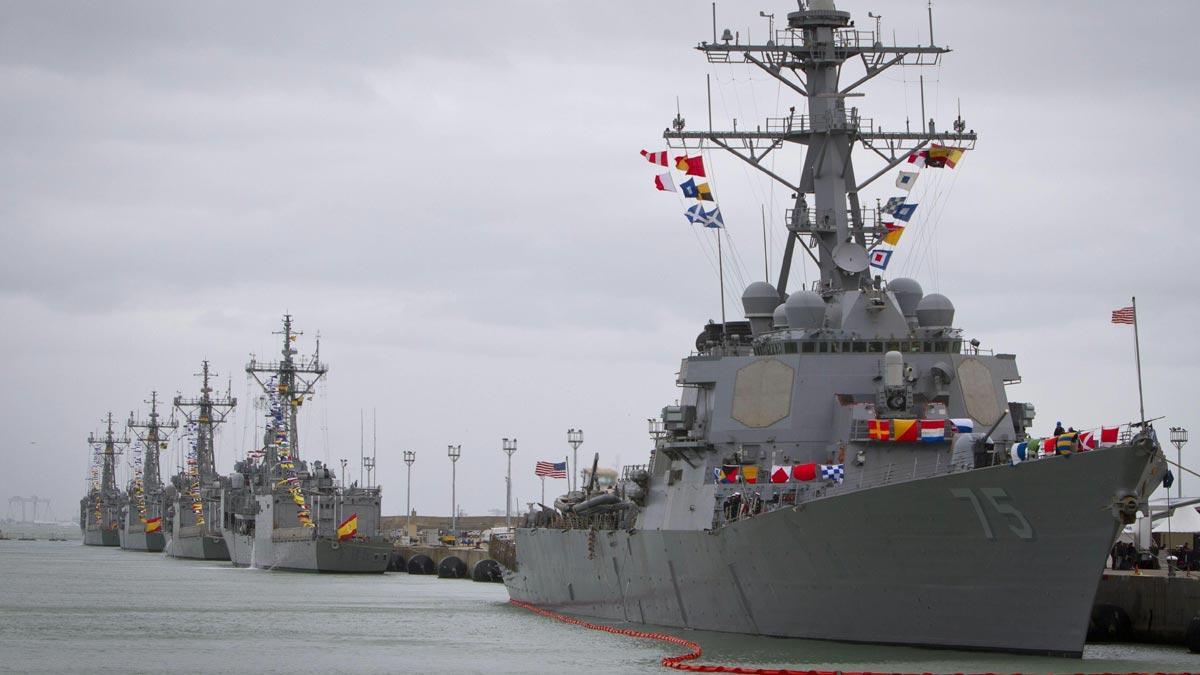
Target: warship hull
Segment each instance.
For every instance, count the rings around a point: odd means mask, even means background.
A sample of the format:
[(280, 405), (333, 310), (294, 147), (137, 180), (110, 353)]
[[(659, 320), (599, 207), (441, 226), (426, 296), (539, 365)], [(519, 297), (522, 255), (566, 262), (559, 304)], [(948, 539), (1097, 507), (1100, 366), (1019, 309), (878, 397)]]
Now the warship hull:
[(122, 549), (127, 550), (154, 552), (161, 552), (165, 549), (166, 537), (162, 532), (147, 533), (141, 530), (121, 530), (119, 536), (119, 542)]
[(881, 486), (775, 510), (711, 531), (518, 529), (517, 569), (504, 572), (511, 598), (573, 614), (687, 628), (774, 636), (1077, 656), (1082, 653), (1090, 610), (1107, 554), (1121, 526), (1112, 506), (1118, 497), (1135, 492), (1151, 461), (1150, 452), (1126, 446)]
[(93, 546), (110, 546), (115, 547), (120, 545), (120, 536), (118, 530), (85, 530), (83, 534), (83, 541), (84, 545)]
[(229, 559), (235, 567), (253, 567), (254, 536), (241, 534), (228, 530), (223, 530), (223, 539)]
[(353, 541), (341, 542), (328, 538), (320, 538), (303, 541), (272, 541), (270, 555), (255, 554), (253, 564), (257, 568), (276, 570), (337, 573), (383, 573), (386, 569), (392, 548), (390, 543), (384, 541), (372, 542)]
[(212, 560), (230, 560), (229, 552), (224, 538), (220, 535), (201, 532), (181, 532), (177, 531), (172, 535), (169, 545), (166, 549), (167, 553), (170, 557), (189, 559)]

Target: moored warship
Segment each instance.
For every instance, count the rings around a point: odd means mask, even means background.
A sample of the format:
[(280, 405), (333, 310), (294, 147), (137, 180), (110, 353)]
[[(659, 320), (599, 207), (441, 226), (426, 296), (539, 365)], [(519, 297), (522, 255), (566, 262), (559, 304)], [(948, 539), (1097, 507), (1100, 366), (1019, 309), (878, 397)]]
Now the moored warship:
[[(831, 0), (809, 0), (764, 44), (741, 44), (730, 31), (697, 47), (713, 63), (750, 63), (807, 100), (807, 107), (756, 129), (689, 131), (679, 116), (663, 138), (682, 153), (720, 147), (791, 188), (797, 202), (787, 215), (786, 246), (778, 283), (752, 282), (742, 295), (746, 321), (708, 322), (676, 376), (682, 398), (650, 423), (655, 445), (646, 466), (626, 467), (615, 491), (571, 493), (526, 517), (504, 579), (512, 599), (575, 614), (617, 620), (748, 634), (1080, 656), (1093, 599), (1111, 544), (1165, 475), (1164, 458), (1151, 425), (1132, 423), (1115, 446), (1015, 463), (1033, 417), (1033, 405), (1007, 399), (1006, 386), (1021, 380), (1013, 354), (990, 353), (953, 326), (954, 306), (943, 294), (926, 294), (915, 279), (871, 277), (872, 252), (889, 233), (880, 208), (861, 208), (859, 191), (910, 158), (959, 157), (977, 137), (958, 118), (950, 132), (923, 122), (917, 130), (885, 132), (845, 104), (859, 87), (893, 66), (933, 65), (948, 48), (884, 46), (878, 32), (860, 30)], [(798, 183), (776, 174), (762, 161), (771, 151), (800, 145), (806, 150)], [(799, 246), (821, 271), (813, 286), (786, 293), (792, 255)], [(884, 168), (859, 184), (850, 156), (858, 142), (884, 160)], [(860, 59), (865, 72), (846, 86), (838, 78)]]
[(125, 501), (125, 496), (116, 485), (116, 457), (121, 452), (120, 447), (128, 445), (128, 437), (117, 437), (113, 431), (112, 412), (107, 415), (107, 429), (103, 436), (89, 435), (87, 441), (93, 452), (93, 463), (88, 494), (80, 501), (80, 523), (84, 545), (101, 546), (120, 546), (120, 533), (121, 511)]
[(199, 397), (186, 398), (182, 396), (175, 396), (174, 407), (184, 416), (187, 444), (187, 453), (182, 470), (171, 478), (172, 484), (168, 489), (170, 508), (168, 556), (180, 558), (215, 560), (229, 560), (230, 556), (221, 529), (220, 478), (215, 467), (214, 433), (217, 426), (222, 423), (237, 404), (236, 398), (214, 394), (208, 360), (204, 360), (200, 375), (202, 384)]
[(298, 410), (315, 394), (315, 386), (328, 370), (319, 359), (319, 343), (312, 359), (297, 361), (294, 343), (300, 334), (293, 331), (291, 315), (283, 316), (281, 361), (262, 363), (252, 357), (245, 370), (262, 388), (268, 418), (262, 447), (235, 464), (235, 471), (221, 481), (222, 530), (232, 562), (239, 566), (298, 571), (383, 573), (387, 567), (392, 544), (379, 534), (381, 488), (339, 485), (334, 472), (320, 461), (306, 462), (299, 457)]
[(178, 428), (178, 423), (173, 419), (163, 423), (157, 410), (157, 391), (151, 395), (149, 417), (145, 420), (136, 420), (131, 412), (127, 426), (135, 435), (133, 471), (126, 492), (127, 498), (123, 507), (120, 532), (120, 544), (123, 549), (156, 552), (163, 551), (166, 541), (163, 519), (168, 506), (160, 473), (160, 451), (166, 447), (170, 431)]

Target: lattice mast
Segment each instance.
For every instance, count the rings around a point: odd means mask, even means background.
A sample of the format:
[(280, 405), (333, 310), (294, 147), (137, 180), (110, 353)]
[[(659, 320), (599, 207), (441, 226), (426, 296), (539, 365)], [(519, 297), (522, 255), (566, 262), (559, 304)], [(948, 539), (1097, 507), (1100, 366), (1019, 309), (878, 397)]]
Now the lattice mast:
[(103, 436), (97, 436), (94, 432), (88, 435), (87, 442), (96, 449), (96, 453), (101, 457), (101, 471), (100, 490), (103, 494), (117, 491), (115, 471), (116, 467), (116, 457), (122, 452), (121, 448), (128, 445), (130, 441), (127, 435), (118, 438), (113, 431), (113, 416), (111, 412), (107, 416), (107, 430)]
[(215, 396), (209, 379), (216, 377), (216, 373), (210, 372), (208, 360), (203, 360), (202, 365), (202, 372), (195, 374), (203, 379), (199, 397), (185, 398), (178, 394), (173, 402), (175, 408), (180, 411), (187, 423), (195, 425), (197, 472), (202, 481), (208, 482), (216, 477), (214, 441), (216, 426), (225, 422), (227, 417), (237, 405), (237, 399), (228, 394), (221, 396), (218, 392)]
[[(766, 119), (766, 129), (718, 131), (711, 128), (707, 131), (685, 131), (684, 119), (678, 115), (664, 135), (669, 147), (683, 149), (724, 149), (793, 191), (795, 206), (786, 213), (788, 233), (776, 290), (784, 297), (796, 242), (814, 259), (821, 273), (819, 292), (827, 295), (869, 284), (867, 249), (886, 233), (873, 208), (863, 208), (858, 194), (869, 184), (935, 140), (971, 149), (977, 136), (958, 118), (951, 132), (937, 131), (932, 118), (915, 131), (885, 132), (860, 116), (857, 107), (846, 108), (846, 98), (864, 96), (855, 90), (894, 65), (934, 66), (949, 49), (932, 45), (932, 18), (930, 19), (930, 46), (884, 46), (875, 32), (854, 29), (850, 13), (837, 10), (832, 0), (810, 0), (801, 10), (788, 13), (788, 28), (777, 31), (766, 44), (738, 44), (728, 29), (717, 43), (715, 23), (713, 43), (703, 42), (697, 47), (712, 63), (746, 63), (764, 71), (807, 100), (807, 113), (792, 108), (789, 117)], [(788, 143), (808, 146), (798, 183), (777, 174), (762, 164), (767, 155)], [(857, 181), (850, 153), (857, 142), (883, 159), (886, 166), (861, 182)], [(865, 74), (843, 88), (838, 81), (846, 61), (861, 59)], [(814, 195), (811, 209), (807, 195)]]
[[(272, 333), (282, 336), (282, 359), (277, 362), (259, 363), (253, 355), (245, 370), (251, 375), (268, 396), (277, 395), (286, 403), (290, 452), (292, 462), (299, 460), (297, 413), (304, 399), (312, 395), (318, 381), (327, 373), (327, 368), (319, 359), (319, 335), (314, 354), (311, 359), (298, 361), (294, 358), (299, 352), (292, 345), (302, 333), (292, 329), (292, 316), (286, 313), (283, 318), (283, 330)], [(267, 443), (266, 460), (268, 466), (274, 466), (277, 461), (275, 444)]]
[(143, 420), (137, 420), (131, 412), (127, 427), (132, 430), (138, 442), (142, 444), (145, 451), (143, 475), (142, 481), (146, 489), (160, 488), (162, 484), (159, 467), (161, 449), (166, 444), (171, 432), (178, 428), (178, 422), (172, 418), (166, 421), (161, 421), (157, 409), (157, 392), (152, 390), (152, 397), (147, 403), (151, 405), (149, 417)]

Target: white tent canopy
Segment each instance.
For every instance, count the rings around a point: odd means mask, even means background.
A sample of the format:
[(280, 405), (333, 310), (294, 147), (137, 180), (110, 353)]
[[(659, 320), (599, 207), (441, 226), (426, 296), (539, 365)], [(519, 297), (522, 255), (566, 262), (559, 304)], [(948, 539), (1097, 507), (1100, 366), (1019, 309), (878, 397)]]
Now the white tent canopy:
[(1171, 532), (1176, 533), (1200, 533), (1200, 513), (1195, 505), (1176, 508), (1174, 515), (1168, 518), (1162, 518), (1154, 521), (1152, 532), (1157, 533)]

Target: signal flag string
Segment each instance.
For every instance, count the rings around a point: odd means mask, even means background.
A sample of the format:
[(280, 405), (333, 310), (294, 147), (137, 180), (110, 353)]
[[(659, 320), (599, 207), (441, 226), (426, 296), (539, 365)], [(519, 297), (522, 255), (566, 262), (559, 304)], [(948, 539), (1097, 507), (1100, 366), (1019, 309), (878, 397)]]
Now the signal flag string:
[[(634, 630), (592, 623), (568, 616), (511, 598), (510, 604), (523, 608), (547, 618), (593, 630), (643, 639), (649, 639), (672, 644), (685, 648), (688, 652), (680, 655), (664, 657), (661, 662), (664, 667), (682, 671), (713, 673), (736, 673), (744, 675), (932, 675), (928, 673), (888, 673), (865, 671), (850, 671), (773, 668), (760, 668), (710, 664), (688, 663), (702, 657), (702, 649), (698, 643), (668, 634)], [(1128, 673), (1124, 674), (1106, 673), (1102, 675), (1150, 675), (1147, 673)], [(1190, 675), (1186, 673), (1157, 673), (1154, 675)], [(981, 673), (980, 675), (996, 675), (992, 673)]]

